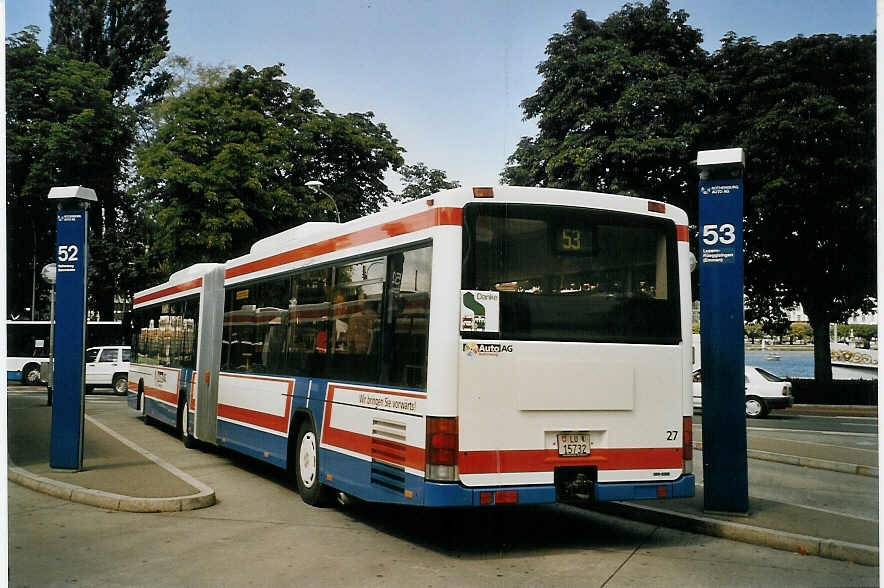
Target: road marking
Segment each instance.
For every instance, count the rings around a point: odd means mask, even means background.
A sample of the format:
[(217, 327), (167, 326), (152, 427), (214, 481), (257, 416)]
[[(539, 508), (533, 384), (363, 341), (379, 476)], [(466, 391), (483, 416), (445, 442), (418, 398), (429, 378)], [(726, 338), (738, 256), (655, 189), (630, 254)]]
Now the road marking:
[[(805, 433), (838, 436), (836, 435), (866, 437), (877, 437), (878, 433), (866, 433), (843, 431), (826, 431), (799, 429), (766, 427), (755, 427), (747, 426), (747, 431), (764, 431), (777, 432), (800, 433)], [(699, 426), (695, 425), (694, 430), (702, 430), (702, 425)]]
[(761, 436), (757, 436), (754, 438), (775, 441), (781, 441), (789, 443), (797, 443), (807, 445), (816, 445), (828, 448), (843, 448), (855, 451), (864, 451), (878, 454), (878, 449), (871, 450), (869, 449), (861, 449), (850, 446), (846, 446), (808, 441), (803, 441), (773, 437)]
[(803, 433), (807, 433), (825, 435), (840, 435), (849, 436), (872, 437), (877, 437), (877, 433), (870, 433), (827, 431), (799, 429), (779, 428), (757, 427), (746, 427), (750, 431), (763, 431), (782, 432)]
[(836, 415), (828, 415), (830, 416), (818, 415), (803, 414), (794, 416), (800, 416), (800, 420), (811, 419), (836, 420), (840, 419), (851, 420), (861, 420), (878, 421), (878, 416), (858, 416)]

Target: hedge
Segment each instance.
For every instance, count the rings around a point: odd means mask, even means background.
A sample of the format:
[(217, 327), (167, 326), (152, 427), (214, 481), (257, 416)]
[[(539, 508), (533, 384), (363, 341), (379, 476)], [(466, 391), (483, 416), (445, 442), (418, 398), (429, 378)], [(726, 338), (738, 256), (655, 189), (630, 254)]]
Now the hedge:
[(792, 384), (792, 392), (795, 404), (853, 405), (878, 405), (878, 380), (836, 380), (828, 385), (818, 384), (815, 379), (797, 378), (788, 379)]

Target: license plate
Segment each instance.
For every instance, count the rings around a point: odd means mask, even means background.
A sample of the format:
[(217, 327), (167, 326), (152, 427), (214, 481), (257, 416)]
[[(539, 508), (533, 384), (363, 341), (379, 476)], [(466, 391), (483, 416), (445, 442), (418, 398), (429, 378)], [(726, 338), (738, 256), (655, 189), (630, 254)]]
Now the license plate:
[(564, 432), (557, 435), (558, 454), (562, 457), (569, 457), (586, 456), (590, 455), (589, 434), (586, 432)]

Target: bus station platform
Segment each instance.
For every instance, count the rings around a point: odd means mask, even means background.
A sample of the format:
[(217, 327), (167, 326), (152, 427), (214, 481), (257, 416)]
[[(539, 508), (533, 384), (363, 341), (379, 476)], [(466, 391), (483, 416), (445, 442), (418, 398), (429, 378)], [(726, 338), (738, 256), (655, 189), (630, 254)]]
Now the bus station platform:
[[(113, 431), (87, 410), (85, 425), (84, 470), (77, 472), (54, 470), (49, 465), (51, 410), (35, 386), (29, 396), (9, 397), (7, 429), (9, 480), (27, 487), (61, 498), (102, 508), (138, 512), (170, 512), (208, 507), (215, 504), (215, 490), (127, 439), (127, 430), (117, 422)], [(833, 509), (804, 506), (794, 500), (796, 489), (784, 482), (782, 496), (776, 499), (755, 497), (750, 483), (750, 512), (744, 516), (704, 512), (703, 486), (698, 484), (694, 498), (602, 503), (589, 507), (600, 512), (657, 525), (800, 553), (870, 565), (879, 565), (877, 510), (864, 516), (854, 516), (837, 512)], [(877, 468), (862, 470), (862, 464), (824, 460), (842, 465), (830, 469), (839, 482), (849, 486), (853, 481), (864, 480), (877, 485)], [(814, 461), (799, 464), (800, 455), (766, 453), (782, 459), (769, 458), (773, 468), (782, 468), (783, 480), (791, 479), (789, 468), (814, 472)], [(695, 450), (694, 467), (702, 469), (702, 455)], [(792, 453), (801, 451), (800, 443), (786, 447)], [(817, 490), (811, 485), (799, 490), (811, 495)], [(140, 418), (131, 418), (131, 427), (142, 426)], [(849, 452), (831, 456), (838, 459), (850, 459)]]
[(163, 512), (189, 510), (215, 505), (215, 493), (213, 489), (125, 438), (122, 434), (107, 427), (87, 413), (84, 424), (83, 470), (79, 471), (54, 469), (50, 467), (51, 408), (45, 404), (45, 387), (44, 394), (26, 399), (30, 402), (9, 402), (7, 424), (8, 476), (11, 481), (32, 489), (61, 498), (102, 508), (133, 512)]

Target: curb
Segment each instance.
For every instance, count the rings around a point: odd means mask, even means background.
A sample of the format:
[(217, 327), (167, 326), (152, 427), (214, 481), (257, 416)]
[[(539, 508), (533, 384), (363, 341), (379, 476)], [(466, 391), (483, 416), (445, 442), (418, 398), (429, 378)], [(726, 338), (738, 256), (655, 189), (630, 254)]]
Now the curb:
[(706, 517), (672, 512), (648, 506), (618, 502), (593, 505), (593, 510), (650, 524), (768, 547), (780, 550), (873, 566), (879, 566), (879, 551), (877, 547), (780, 531)]
[[(747, 449), (747, 457), (766, 461), (799, 466), (870, 477), (879, 477), (879, 468), (877, 467), (833, 461), (807, 457), (775, 453), (752, 449)], [(702, 452), (702, 442), (694, 442), (693, 448)]]
[(195, 494), (185, 496), (157, 498), (135, 497), (86, 488), (40, 476), (17, 466), (9, 459), (8, 479), (24, 487), (62, 499), (106, 509), (130, 512), (148, 513), (153, 512), (174, 512), (199, 509), (213, 506), (216, 502), (215, 490), (149, 452), (127, 439), (92, 417), (85, 415), (86, 419), (122, 443), (155, 463), (188, 484), (200, 490)]

